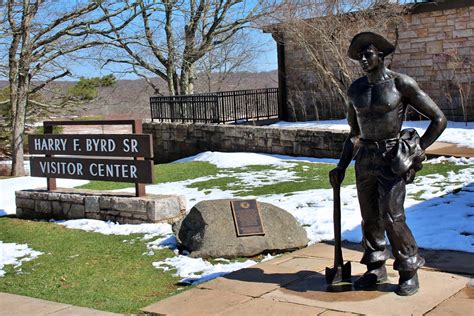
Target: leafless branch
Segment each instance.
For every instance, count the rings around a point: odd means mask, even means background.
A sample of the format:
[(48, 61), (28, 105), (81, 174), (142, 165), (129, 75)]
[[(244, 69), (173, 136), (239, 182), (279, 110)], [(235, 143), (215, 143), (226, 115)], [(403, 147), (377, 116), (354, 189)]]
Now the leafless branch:
[(71, 74), (69, 70), (67, 70), (62, 73), (57, 75), (52, 76), (45, 81), (38, 85), (32, 89), (31, 89), (29, 93), (32, 94), (36, 93), (39, 91), (48, 84), (53, 81), (64, 77)]

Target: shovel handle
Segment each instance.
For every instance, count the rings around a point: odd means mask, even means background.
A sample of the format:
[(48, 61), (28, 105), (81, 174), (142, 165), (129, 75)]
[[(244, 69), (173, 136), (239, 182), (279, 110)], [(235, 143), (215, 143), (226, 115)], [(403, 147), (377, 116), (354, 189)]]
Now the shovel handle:
[(333, 185), (333, 196), (334, 202), (333, 215), (334, 229), (335, 249), (335, 253), (334, 260), (335, 266), (343, 265), (342, 247), (341, 242), (341, 210), (340, 189), (340, 185)]

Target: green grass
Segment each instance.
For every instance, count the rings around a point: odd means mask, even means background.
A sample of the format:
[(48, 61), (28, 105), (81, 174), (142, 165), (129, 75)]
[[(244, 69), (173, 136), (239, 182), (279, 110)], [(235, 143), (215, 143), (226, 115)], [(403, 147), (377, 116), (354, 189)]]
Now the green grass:
[[(216, 166), (207, 162), (189, 162), (185, 163), (178, 163), (158, 164), (154, 166), (154, 174), (155, 184), (161, 183), (181, 181), (189, 179), (193, 179), (206, 176), (212, 176), (217, 174), (219, 170)], [(132, 187), (134, 187), (133, 183), (114, 182), (102, 181), (92, 181), (78, 188), (98, 190), (114, 190)]]
[[(330, 188), (328, 177), (329, 171), (333, 169), (335, 165), (320, 163), (292, 162), (293, 167), (284, 168), (276, 166), (263, 166), (259, 165), (243, 167), (244, 168), (221, 169), (221, 173), (230, 176), (191, 183), (189, 187), (201, 190), (219, 189), (224, 190), (233, 190), (236, 196), (258, 196), (276, 194), (289, 194), (293, 192), (325, 188)], [(239, 178), (232, 176), (238, 174), (249, 175), (264, 171), (281, 170), (282, 168), (295, 173), (295, 179), (273, 183), (272, 178), (260, 180), (265, 183), (269, 181), (269, 184), (265, 184), (258, 186), (250, 186), (246, 184)], [(344, 185), (355, 184), (355, 174), (354, 169), (352, 166), (347, 169)]]
[(230, 190), (235, 189), (239, 186), (235, 186), (241, 181), (238, 178), (234, 177), (219, 177), (221, 178), (211, 179), (204, 181), (195, 182), (189, 185), (188, 187), (192, 188), (196, 188), (200, 190), (205, 190), (209, 195), (211, 189)]
[[(197, 181), (190, 183), (188, 187), (200, 190), (207, 194), (211, 193), (213, 189), (228, 190), (233, 191), (235, 196), (259, 196), (275, 194), (281, 194), (290, 195), (294, 192), (316, 189), (329, 189), (328, 173), (335, 165), (322, 163), (291, 162), (292, 166), (288, 167), (265, 165), (258, 165), (235, 168), (220, 169), (208, 162), (188, 162), (186, 163), (172, 163), (155, 165), (155, 183), (162, 183), (196, 179)], [(448, 162), (444, 162), (437, 164), (425, 164), (422, 170), (417, 173), (417, 177), (432, 174), (447, 176), (448, 172), (458, 172), (470, 165), (458, 165)], [(256, 186), (244, 182), (247, 175), (263, 174), (267, 172), (284, 169), (294, 173), (294, 178), (285, 181), (275, 182), (271, 176), (264, 176), (259, 179), (263, 184)], [(134, 187), (131, 183), (94, 181), (80, 187), (80, 188), (100, 190), (111, 190)], [(355, 174), (354, 167), (350, 166), (347, 170), (343, 185), (355, 184)], [(214, 178), (201, 180), (197, 178), (208, 176)]]
[(41, 256), (31, 261), (22, 263), (21, 274), (17, 274), (11, 266), (6, 266), (6, 275), (0, 279), (0, 291), (93, 308), (101, 310), (124, 313), (136, 313), (140, 308), (176, 293), (178, 289), (176, 283), (178, 279), (172, 276), (170, 272), (164, 272), (153, 267), (152, 262), (173, 256), (173, 252), (167, 249), (155, 252), (154, 256), (142, 255), (146, 250), (145, 243), (138, 238), (133, 245), (122, 240), (140, 236), (112, 236), (78, 230), (68, 229), (56, 224), (43, 222), (36, 222), (7, 218), (0, 218), (0, 240), (6, 243), (11, 242), (22, 244), (26, 243), (32, 249), (43, 252)]
[[(444, 161), (437, 164), (423, 164), (422, 170), (418, 171), (416, 175), (417, 178), (421, 176), (427, 176), (437, 174), (441, 175), (445, 177), (451, 172), (457, 173), (462, 170), (468, 168), (473, 167), (473, 165), (456, 165), (449, 162)], [(425, 191), (421, 190), (412, 195), (413, 198), (417, 200), (423, 200), (421, 197)], [(448, 184), (441, 182), (439, 183), (433, 184), (433, 186), (442, 189)], [(461, 182), (449, 182), (450, 185), (454, 184), (458, 184)], [(415, 180), (416, 182), (416, 177)]]
[(417, 172), (417, 176), (425, 176), (431, 174), (439, 174), (443, 176), (447, 176), (449, 172), (454, 172), (456, 173), (463, 169), (470, 168), (468, 167), (473, 167), (473, 165), (456, 165), (452, 163), (444, 161), (443, 162), (436, 164), (429, 164), (427, 163), (423, 164), (423, 168), (419, 171)]

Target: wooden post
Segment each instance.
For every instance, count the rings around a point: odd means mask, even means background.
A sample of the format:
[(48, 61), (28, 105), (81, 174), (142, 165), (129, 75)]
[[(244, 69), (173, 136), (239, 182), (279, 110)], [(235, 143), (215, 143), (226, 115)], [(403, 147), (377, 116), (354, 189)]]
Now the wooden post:
[[(57, 188), (56, 178), (47, 178), (47, 190), (49, 191), (56, 190)], [(53, 134), (53, 126), (51, 125), (47, 123), (49, 122), (43, 122), (43, 130), (44, 134)], [(45, 155), (45, 157), (52, 157), (52, 155)]]
[[(135, 189), (136, 195), (137, 197), (141, 197), (146, 195), (145, 184), (141, 183), (135, 183)], [(142, 132), (142, 121), (139, 119), (135, 119), (133, 124), (132, 127), (132, 132), (135, 134), (141, 134)], [(144, 160), (144, 158), (142, 157), (135, 157), (134, 160)]]

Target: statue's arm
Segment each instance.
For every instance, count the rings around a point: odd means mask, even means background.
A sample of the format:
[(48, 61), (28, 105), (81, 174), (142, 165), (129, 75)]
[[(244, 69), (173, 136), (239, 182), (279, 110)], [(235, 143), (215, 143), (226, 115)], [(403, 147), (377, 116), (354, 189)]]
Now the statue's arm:
[(343, 149), (340, 160), (337, 167), (345, 170), (349, 165), (353, 158), (353, 154), (355, 142), (360, 133), (358, 124), (355, 111), (353, 105), (349, 103), (347, 116), (349, 127), (350, 125), (350, 131), (349, 135), (344, 142)]
[(446, 127), (447, 123), (446, 117), (433, 100), (423, 91), (419, 87), (415, 80), (410, 77), (405, 75), (401, 75), (398, 82), (399, 88), (407, 102), (410, 105), (421, 114), (427, 117), (431, 121), (425, 133), (421, 136), (420, 143), (421, 148), (424, 150), (432, 144), (441, 134)]
[(345, 171), (349, 165), (353, 157), (356, 137), (360, 134), (356, 116), (355, 111), (352, 104), (349, 104), (348, 109), (348, 122), (350, 126), (350, 131), (349, 135), (346, 139), (343, 146), (343, 150), (337, 167), (330, 171), (329, 176), (330, 183), (333, 187), (340, 186), (345, 176)]

